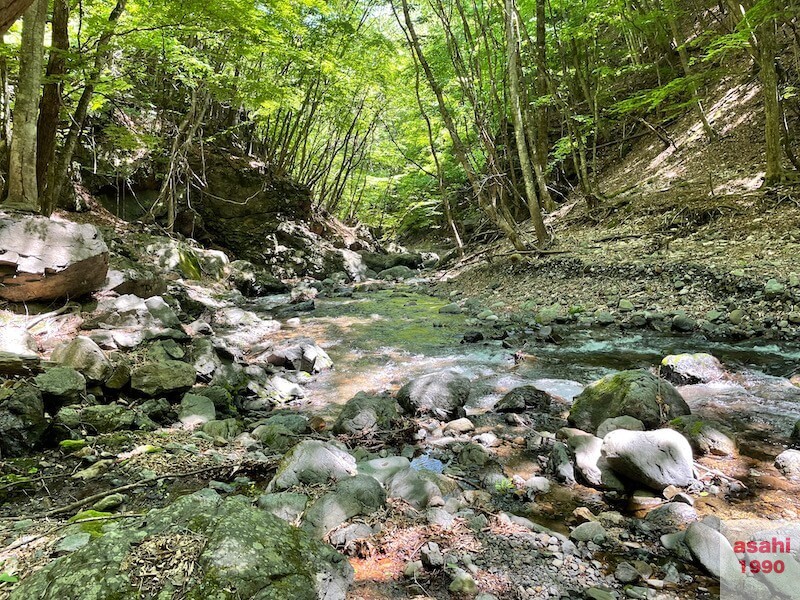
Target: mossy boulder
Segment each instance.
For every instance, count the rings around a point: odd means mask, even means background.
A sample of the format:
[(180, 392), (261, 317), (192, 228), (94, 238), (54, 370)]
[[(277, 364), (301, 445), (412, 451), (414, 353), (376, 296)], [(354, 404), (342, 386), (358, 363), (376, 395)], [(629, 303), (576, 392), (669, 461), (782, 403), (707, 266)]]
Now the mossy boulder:
[(86, 392), (86, 379), (77, 371), (70, 367), (54, 367), (36, 376), (34, 382), (42, 393), (46, 407), (50, 409), (66, 405), (78, 403)]
[(113, 367), (103, 351), (93, 340), (85, 336), (78, 336), (70, 341), (57, 345), (51, 355), (51, 360), (63, 366), (71, 367), (83, 374), (87, 380), (95, 382), (103, 382), (112, 374)]
[(192, 387), (196, 379), (196, 374), (193, 366), (184, 362), (172, 360), (147, 363), (135, 369), (131, 375), (131, 388), (147, 396), (152, 396), (183, 391)]
[[(330, 547), (311, 538), (307, 533), (252, 505), (243, 496), (223, 500), (214, 490), (206, 489), (181, 498), (166, 508), (151, 511), (143, 518), (114, 521), (102, 526), (102, 535), (93, 539), (86, 545), (23, 579), (11, 594), (11, 600), (134, 600), (142, 597), (141, 589), (148, 589), (148, 597), (170, 598), (181, 597), (189, 600), (239, 598), (274, 600), (289, 598), (300, 600), (343, 600), (354, 573), (345, 558)], [(164, 557), (160, 547), (165, 544), (175, 552), (180, 551), (183, 561), (173, 561), (175, 571), (164, 577)]]
[(585, 431), (596, 432), (599, 426), (604, 420), (625, 415), (638, 419), (649, 429), (656, 428), (677, 417), (690, 414), (690, 409), (678, 392), (670, 383), (657, 377), (645, 370), (631, 370), (608, 375), (586, 387), (575, 399), (568, 418), (570, 424)]
[[(41, 395), (37, 389), (31, 385), (23, 384), (0, 401), (0, 452), (4, 457), (17, 456), (25, 454), (37, 446), (42, 439), (49, 425), (44, 413), (44, 406)], [(0, 393), (7, 391), (0, 387)]]
[(109, 433), (120, 430), (133, 429), (135, 424), (137, 415), (135, 411), (126, 408), (117, 404), (111, 404), (107, 405), (97, 405), (87, 407), (81, 410), (81, 421), (91, 433)]
[(720, 422), (706, 420), (694, 415), (686, 415), (670, 421), (670, 427), (682, 433), (689, 441), (694, 452), (700, 455), (706, 455), (711, 454), (719, 456), (730, 456), (736, 454), (736, 444), (734, 440), (734, 434)]
[(333, 428), (334, 433), (360, 435), (371, 434), (389, 428), (398, 417), (397, 405), (393, 398), (386, 396), (373, 396), (363, 392), (359, 392), (345, 404)]

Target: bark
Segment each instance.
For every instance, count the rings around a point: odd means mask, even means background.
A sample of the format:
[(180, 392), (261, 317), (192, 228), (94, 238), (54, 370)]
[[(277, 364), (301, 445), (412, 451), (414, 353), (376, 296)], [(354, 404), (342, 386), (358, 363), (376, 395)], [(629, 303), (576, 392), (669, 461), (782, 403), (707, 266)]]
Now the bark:
[(34, 0), (0, 0), (0, 35), (5, 34), (18, 18), (33, 4)]
[(9, 154), (9, 173), (7, 191), (6, 207), (36, 212), (39, 208), (39, 197), (36, 176), (37, 145), (36, 134), (37, 117), (42, 76), (44, 32), (47, 15), (48, 0), (37, 0), (25, 11), (20, 52), (20, 72), (13, 112), (13, 126), (12, 139)]
[[(63, 78), (66, 68), (66, 52), (69, 48), (68, 26), (69, 12), (69, 0), (54, 0), (52, 24), (52, 41), (46, 74), (46, 82), (43, 90), (37, 128), (37, 154), (36, 175), (40, 196), (45, 197), (47, 170), (48, 166), (55, 157), (56, 147), (56, 137), (62, 100)], [(49, 215), (54, 207), (43, 203), (42, 214)]]
[[(548, 129), (549, 121), (547, 104), (542, 100), (547, 96), (548, 86), (548, 76), (546, 56), (545, 4), (545, 0), (536, 0), (536, 50), (535, 55), (536, 69), (535, 90), (540, 102), (536, 109), (536, 125), (535, 129), (536, 141), (535, 154), (534, 158), (538, 167), (542, 181), (547, 171), (547, 159), (549, 152)], [(541, 195), (542, 207), (547, 210), (553, 210), (555, 205), (545, 185), (546, 194)]]
[(548, 239), (547, 231), (544, 225), (536, 191), (536, 186), (526, 139), (522, 114), (520, 105), (519, 72), (518, 60), (519, 56), (519, 45), (518, 36), (515, 32), (517, 27), (514, 0), (506, 0), (506, 28), (508, 61), (509, 91), (514, 124), (516, 146), (524, 181), (530, 217), (536, 232), (537, 239), (540, 245), (547, 243)]
[[(759, 77), (761, 81), (764, 100), (765, 114), (766, 168), (765, 185), (769, 186), (780, 183), (784, 180), (785, 174), (782, 163), (781, 132), (781, 114), (779, 96), (777, 71), (775, 66), (776, 52), (776, 38), (775, 33), (776, 23), (774, 17), (769, 17), (759, 26), (756, 34), (760, 45), (759, 52)], [(771, 1), (769, 8), (770, 12), (775, 8)]]

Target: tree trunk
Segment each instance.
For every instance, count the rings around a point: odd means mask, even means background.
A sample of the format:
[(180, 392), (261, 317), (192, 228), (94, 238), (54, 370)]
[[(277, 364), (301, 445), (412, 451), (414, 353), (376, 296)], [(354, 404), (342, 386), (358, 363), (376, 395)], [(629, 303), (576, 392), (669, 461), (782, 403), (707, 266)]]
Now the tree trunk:
[(496, 206), (487, 198), (479, 177), (469, 159), (466, 147), (459, 134), (452, 116), (444, 100), (444, 95), (442, 89), (425, 57), (411, 17), (407, 0), (401, 0), (402, 4), (403, 18), (412, 51), (416, 54), (428, 82), (436, 98), (439, 111), (453, 143), (453, 151), (459, 163), (464, 170), (480, 207), (508, 239), (517, 250), (527, 250), (514, 225), (499, 214)]
[(5, 34), (18, 18), (23, 15), (28, 8), (33, 4), (33, 0), (0, 0), (0, 35)]
[(764, 97), (765, 117), (766, 164), (765, 185), (769, 186), (781, 183), (784, 179), (785, 174), (782, 164), (781, 131), (781, 114), (779, 100), (778, 79), (775, 65), (776, 51), (776, 43), (775, 34), (776, 22), (772, 13), (774, 9), (774, 2), (770, 2), (768, 8), (770, 16), (758, 27), (757, 36), (760, 44), (759, 53), (759, 75), (762, 85), (762, 92)]
[(74, 153), (83, 130), (90, 103), (96, 86), (104, 69), (110, 60), (111, 50), (110, 44), (118, 21), (124, 11), (127, 0), (118, 0), (109, 16), (105, 31), (98, 40), (93, 67), (89, 75), (75, 110), (70, 128), (62, 148), (56, 159), (51, 161), (47, 171), (47, 186), (43, 200), (43, 206), (55, 207), (69, 176), (69, 169)]
[(509, 92), (513, 117), (516, 146), (524, 181), (530, 217), (534, 227), (539, 244), (544, 245), (548, 240), (547, 230), (544, 225), (536, 191), (536, 185), (528, 150), (520, 104), (519, 77), (518, 65), (519, 49), (518, 35), (516, 33), (516, 15), (514, 0), (506, 0), (506, 30), (508, 61)]
[[(63, 76), (65, 72), (66, 59), (65, 55), (69, 48), (68, 26), (69, 12), (69, 0), (54, 0), (52, 24), (52, 41), (46, 74), (46, 82), (43, 90), (37, 128), (37, 160), (36, 169), (37, 181), (40, 197), (46, 198), (47, 170), (49, 165), (55, 157), (56, 147), (56, 137), (62, 100)], [(42, 214), (48, 215), (52, 213), (54, 207), (42, 202)]]
[(537, 167), (537, 177), (541, 171), (540, 191), (544, 182), (544, 194), (540, 193), (540, 199), (545, 210), (551, 211), (556, 207), (546, 186), (545, 178), (547, 171), (547, 159), (549, 152), (548, 127), (549, 126), (548, 105), (543, 99), (547, 96), (548, 88), (548, 75), (546, 57), (545, 0), (536, 0), (536, 71), (535, 88), (539, 103), (535, 110), (536, 116), (536, 125), (535, 129), (536, 141), (534, 156)]
[(36, 137), (36, 127), (42, 75), (44, 34), (48, 4), (48, 0), (37, 0), (25, 11), (20, 52), (20, 65), (19, 78), (13, 112), (13, 129), (9, 157), (9, 174), (5, 207), (36, 212), (39, 208), (39, 197), (36, 176), (37, 144)]

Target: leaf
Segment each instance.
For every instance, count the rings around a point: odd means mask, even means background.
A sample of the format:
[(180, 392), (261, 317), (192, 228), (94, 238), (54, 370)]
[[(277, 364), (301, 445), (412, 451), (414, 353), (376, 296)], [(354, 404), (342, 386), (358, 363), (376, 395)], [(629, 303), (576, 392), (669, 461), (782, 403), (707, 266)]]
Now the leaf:
[(8, 573), (0, 573), (0, 582), (13, 583), (15, 583), (19, 581), (19, 577), (12, 575)]

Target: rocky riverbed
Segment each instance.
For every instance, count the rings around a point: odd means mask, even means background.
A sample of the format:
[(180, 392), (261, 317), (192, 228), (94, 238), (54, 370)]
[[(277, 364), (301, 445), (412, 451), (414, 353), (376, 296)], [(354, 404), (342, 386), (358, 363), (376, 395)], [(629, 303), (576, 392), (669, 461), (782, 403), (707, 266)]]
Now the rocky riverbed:
[[(744, 584), (729, 566), (738, 564), (724, 537), (727, 522), (744, 519), (791, 526), (797, 518), (800, 453), (789, 448), (797, 442), (800, 389), (790, 383), (800, 352), (786, 341), (718, 342), (674, 326), (676, 315), (662, 314), (633, 329), (541, 302), (524, 309), (490, 292), (482, 300), (436, 284), (437, 272), (416, 270), (424, 259), (387, 255), (369, 259), (382, 273), (332, 273), (324, 280), (279, 282), (245, 262), (150, 234), (108, 238), (113, 276), (92, 301), (58, 307), (9, 305), (3, 311), (3, 381), (0, 390), (2, 469), (0, 520), (0, 598), (250, 597), (255, 598), (656, 598), (717, 597), (722, 583)], [(756, 592), (793, 597), (789, 589), (768, 590), (748, 577)], [(130, 240), (147, 240), (145, 253)]]

